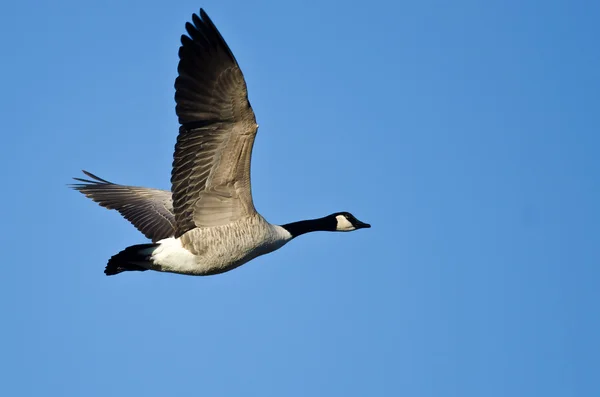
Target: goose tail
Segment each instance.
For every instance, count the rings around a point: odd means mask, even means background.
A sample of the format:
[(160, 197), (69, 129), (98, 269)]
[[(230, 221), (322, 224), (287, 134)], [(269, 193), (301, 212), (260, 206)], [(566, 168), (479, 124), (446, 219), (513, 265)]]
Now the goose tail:
[(125, 271), (143, 271), (150, 270), (152, 265), (151, 258), (153, 252), (158, 246), (158, 244), (152, 243), (141, 244), (130, 246), (117, 254), (111, 257), (106, 266), (104, 273), (108, 276), (115, 275)]

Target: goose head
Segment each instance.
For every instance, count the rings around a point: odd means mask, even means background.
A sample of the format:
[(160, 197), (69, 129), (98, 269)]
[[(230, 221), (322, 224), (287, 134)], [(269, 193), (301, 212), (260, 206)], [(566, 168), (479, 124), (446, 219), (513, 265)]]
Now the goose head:
[(371, 225), (358, 220), (355, 216), (348, 212), (338, 212), (328, 216), (328, 218), (335, 219), (335, 229), (332, 231), (347, 232), (352, 231), (364, 228), (370, 228)]

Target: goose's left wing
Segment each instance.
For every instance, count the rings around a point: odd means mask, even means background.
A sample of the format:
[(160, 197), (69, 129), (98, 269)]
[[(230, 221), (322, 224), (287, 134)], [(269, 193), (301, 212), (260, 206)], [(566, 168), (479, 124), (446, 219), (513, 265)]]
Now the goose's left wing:
[(250, 163), (253, 145), (258, 126), (247, 96), (247, 88), (243, 75), (233, 54), (217, 29), (206, 13), (200, 9), (200, 17), (194, 14), (191, 23), (186, 24), (187, 35), (182, 35), (179, 55), (178, 76), (175, 83), (176, 112), (181, 125), (175, 149), (171, 181), (176, 225), (176, 237), (196, 227), (209, 227), (227, 224), (255, 212), (251, 194), (250, 175)]

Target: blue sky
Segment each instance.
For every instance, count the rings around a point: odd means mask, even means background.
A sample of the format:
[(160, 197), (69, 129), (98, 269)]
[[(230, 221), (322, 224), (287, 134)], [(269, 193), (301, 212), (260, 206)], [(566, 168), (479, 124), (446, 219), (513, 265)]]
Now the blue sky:
[[(15, 396), (155, 396), (178, 395), (233, 396), (600, 396), (599, 226), (600, 178), (600, 53), (597, 46), (599, 5), (591, 2), (544, 1), (294, 2), (270, 1), (98, 1), (7, 2), (0, 17), (2, 57), (0, 79), (2, 196), (2, 252), (0, 394)], [(258, 211), (275, 224), (347, 210), (374, 227), (354, 233), (314, 233), (225, 275), (198, 278), (148, 272), (107, 277), (102, 273), (108, 258), (125, 247), (147, 240), (116, 213), (107, 211), (65, 186), (82, 168), (119, 183), (169, 188), (170, 167), (177, 128), (173, 98), (179, 40), (187, 20), (203, 6), (229, 43), (244, 72), (260, 128), (252, 162), (253, 194)]]

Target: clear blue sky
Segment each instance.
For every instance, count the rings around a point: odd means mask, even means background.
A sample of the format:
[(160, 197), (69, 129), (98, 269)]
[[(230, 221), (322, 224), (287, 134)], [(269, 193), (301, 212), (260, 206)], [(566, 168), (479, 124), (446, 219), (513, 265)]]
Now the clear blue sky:
[[(549, 1), (335, 1), (295, 2), (273, 1), (25, 1), (4, 3), (0, 22), (2, 57), (0, 64), (2, 252), (0, 394), (7, 396), (474, 396), (600, 396), (600, 157), (600, 58), (597, 2)], [(284, 223), (347, 209), (374, 228), (353, 233), (315, 233), (229, 273), (203, 278), (146, 272), (107, 277), (102, 272), (109, 257), (127, 246), (147, 240), (116, 213), (107, 211), (65, 186), (83, 168), (115, 182), (169, 188), (170, 167), (177, 128), (173, 99), (179, 41), (186, 21), (203, 6), (231, 46), (247, 79), (251, 101), (260, 126), (251, 167), (256, 208), (272, 223)]]

